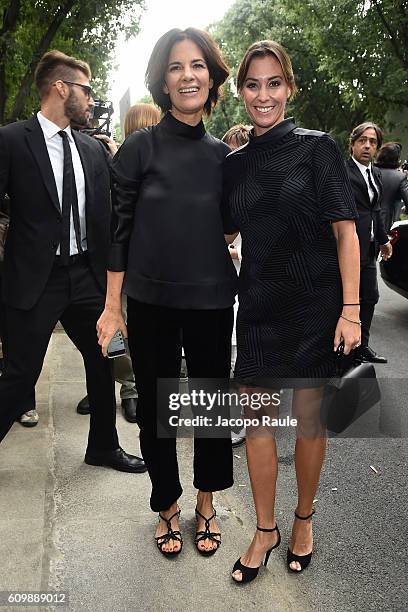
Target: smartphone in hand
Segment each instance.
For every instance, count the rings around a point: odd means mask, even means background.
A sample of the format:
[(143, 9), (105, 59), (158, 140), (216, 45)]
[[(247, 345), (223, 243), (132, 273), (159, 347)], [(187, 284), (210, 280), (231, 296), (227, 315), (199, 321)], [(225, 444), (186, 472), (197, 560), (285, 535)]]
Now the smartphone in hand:
[(119, 329), (114, 335), (108, 345), (107, 350), (107, 358), (115, 358), (127, 354), (127, 350), (124, 337), (122, 333)]

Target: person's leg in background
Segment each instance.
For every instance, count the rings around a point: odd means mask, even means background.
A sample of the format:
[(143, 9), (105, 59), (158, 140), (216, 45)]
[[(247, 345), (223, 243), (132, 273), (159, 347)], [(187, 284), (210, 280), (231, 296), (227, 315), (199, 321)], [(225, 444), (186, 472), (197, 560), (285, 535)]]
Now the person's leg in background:
[[(19, 407), (25, 411), (23, 413), (18, 419), (21, 424), (26, 427), (33, 427), (37, 425), (39, 421), (39, 416), (36, 407), (35, 390), (33, 387), (31, 394), (26, 399), (22, 399)], [(0, 272), (0, 343), (1, 347), (0, 362), (0, 376), (6, 365), (7, 341), (6, 310), (3, 301), (1, 297), (2, 293), (1, 278), (1, 269)]]
[[(124, 356), (113, 359), (115, 381), (121, 385), (120, 394), (122, 408), (124, 417), (128, 422), (135, 423), (137, 422), (136, 412), (137, 408), (137, 400), (138, 396), (136, 388), (134, 374), (132, 365), (132, 361), (129, 355)], [(77, 412), (84, 415), (89, 414), (90, 410), (88, 394), (77, 404)], [(123, 311), (126, 322), (127, 316), (127, 305), (126, 296), (122, 295), (122, 302)]]
[(51, 276), (46, 289), (36, 305), (31, 309), (27, 311), (6, 306), (7, 336), (12, 338), (12, 342), (7, 343), (7, 361), (6, 368), (0, 380), (0, 440), (6, 435), (15, 420), (20, 417), (32, 394), (41, 371), (48, 344), (53, 330), (64, 308), (64, 301), (68, 299), (61, 276), (54, 271)]
[(360, 276), (360, 309), (361, 331), (361, 345), (355, 352), (356, 359), (376, 363), (387, 363), (387, 359), (377, 353), (369, 346), (370, 330), (375, 308), (379, 298), (379, 293), (378, 289), (376, 260), (374, 250), (374, 243), (370, 246), (371, 252), (371, 261), (361, 267)]
[(123, 414), (127, 421), (133, 423), (137, 422), (136, 412), (137, 410), (137, 398), (138, 398), (132, 364), (132, 361), (129, 355), (125, 355), (114, 359), (114, 373), (115, 381), (121, 385), (120, 394)]
[(4, 348), (5, 326), (5, 311), (3, 302), (2, 297), (2, 277), (1, 272), (2, 272), (1, 268), (2, 264), (0, 262), (0, 350), (0, 377), (4, 366)]
[[(120, 396), (122, 408), (125, 419), (129, 422), (136, 423), (137, 419), (136, 413), (137, 409), (137, 398), (138, 396), (135, 384), (135, 379), (133, 370), (131, 357), (128, 355), (124, 356), (114, 360), (114, 374), (116, 382), (121, 384)], [(126, 323), (127, 321), (127, 296), (122, 293), (122, 309)]]

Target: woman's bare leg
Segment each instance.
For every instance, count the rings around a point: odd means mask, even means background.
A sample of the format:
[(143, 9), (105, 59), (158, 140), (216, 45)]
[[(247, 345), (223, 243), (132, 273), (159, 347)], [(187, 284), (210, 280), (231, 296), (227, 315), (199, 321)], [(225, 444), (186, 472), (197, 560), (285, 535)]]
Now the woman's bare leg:
[[(272, 529), (276, 526), (275, 517), (275, 497), (278, 468), (278, 461), (276, 444), (273, 427), (260, 427), (255, 429), (250, 427), (247, 429), (246, 446), (248, 467), (256, 512), (258, 527)], [(261, 532), (257, 530), (249, 547), (241, 559), (243, 565), (254, 568), (260, 566), (267, 550), (277, 543), (278, 535), (276, 531), (269, 533)], [(277, 416), (276, 408), (271, 407), (266, 411), (272, 417)], [(233, 574), (234, 579), (238, 581), (242, 579), (241, 571), (237, 570)], [(253, 418), (259, 416), (257, 412), (253, 411), (244, 415)], [(270, 390), (260, 390), (263, 392), (274, 393)], [(248, 392), (245, 388), (243, 391)]]
[[(325, 429), (320, 422), (320, 407), (323, 391), (322, 387), (312, 389), (298, 389), (294, 391), (293, 404), (293, 416), (298, 419), (297, 434), (295, 450), (295, 463), (298, 492), (298, 501), (296, 512), (301, 516), (307, 516), (311, 513), (320, 478), (321, 471), (325, 455), (327, 442)], [(290, 549), (295, 555), (307, 555), (312, 551), (313, 545), (312, 526), (311, 519), (304, 521), (295, 519), (292, 530)], [(291, 562), (290, 567), (298, 572), (301, 568), (299, 562)]]

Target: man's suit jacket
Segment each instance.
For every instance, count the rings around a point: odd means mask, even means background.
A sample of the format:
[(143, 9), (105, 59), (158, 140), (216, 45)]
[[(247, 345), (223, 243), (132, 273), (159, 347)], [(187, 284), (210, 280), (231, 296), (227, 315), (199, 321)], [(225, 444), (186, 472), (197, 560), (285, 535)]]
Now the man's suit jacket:
[(408, 180), (404, 173), (397, 169), (378, 167), (381, 173), (382, 184), (383, 188), (383, 196), (381, 204), (382, 213), (385, 229), (388, 231), (394, 221), (395, 213), (399, 211), (401, 204), (397, 205), (402, 199), (407, 210), (408, 210)]
[[(45, 287), (55, 260), (56, 251), (61, 239), (62, 217), (54, 176), (43, 133), (37, 117), (0, 128), (0, 204), (6, 192), (10, 198), (10, 214), (11, 218), (5, 253), (3, 284), (3, 297), (6, 305), (26, 310), (31, 309), (37, 302)], [(110, 197), (110, 176), (107, 157), (100, 143), (86, 135), (72, 131), (81, 160), (85, 177), (86, 195), (86, 229), (90, 267), (102, 291), (105, 291), (107, 261), (110, 239), (111, 202)]]
[(371, 227), (373, 222), (375, 246), (375, 254), (378, 253), (379, 246), (388, 243), (388, 237), (385, 230), (381, 213), (382, 190), (381, 171), (377, 168), (372, 166), (372, 172), (379, 195), (378, 200), (374, 208), (370, 201), (366, 182), (355, 162), (351, 158), (346, 161), (346, 167), (352, 187), (359, 217), (356, 221), (356, 228), (360, 245), (360, 258), (362, 266), (370, 262), (373, 256), (370, 250)]

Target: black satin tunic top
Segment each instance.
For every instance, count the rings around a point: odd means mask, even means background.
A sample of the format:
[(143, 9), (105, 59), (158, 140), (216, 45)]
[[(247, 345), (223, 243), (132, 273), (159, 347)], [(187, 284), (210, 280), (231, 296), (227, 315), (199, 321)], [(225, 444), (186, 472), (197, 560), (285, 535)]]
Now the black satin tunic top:
[(230, 150), (227, 145), (206, 133), (203, 123), (193, 126), (181, 123), (168, 112), (158, 125), (136, 131), (126, 139), (113, 161), (113, 205), (116, 228), (111, 248), (108, 268), (112, 271), (125, 271), (124, 293), (141, 302), (183, 309), (210, 309), (227, 308), (233, 304), (236, 291), (236, 273), (224, 239), (220, 208), (222, 192), (222, 163)]

